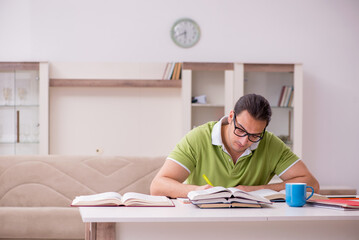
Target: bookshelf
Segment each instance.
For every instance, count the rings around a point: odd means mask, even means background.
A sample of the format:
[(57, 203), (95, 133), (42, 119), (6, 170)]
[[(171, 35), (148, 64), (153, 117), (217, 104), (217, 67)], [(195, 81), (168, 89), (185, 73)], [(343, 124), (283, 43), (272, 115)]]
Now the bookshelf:
[(147, 80), (143, 79), (50, 79), (50, 87), (146, 87), (181, 88), (182, 82), (181, 80), (159, 80), (161, 79), (155, 80), (151, 79)]
[[(269, 101), (272, 108), (273, 115), (268, 130), (285, 140), (295, 153), (301, 156), (302, 152), (302, 118), (303, 110), (302, 99), (303, 95), (302, 80), (302, 64), (262, 64), (230, 63), (203, 63), (183, 62), (182, 79), (183, 123), (183, 131), (185, 135), (189, 130), (206, 122), (219, 120), (222, 116), (227, 115), (239, 98), (245, 94), (254, 93), (262, 95)], [(293, 101), (291, 106), (280, 107), (278, 104), (281, 92), (283, 86), (292, 86), (294, 89)], [(191, 103), (192, 96), (206, 95), (206, 104)]]
[[(217, 121), (224, 115), (228, 114), (239, 95), (238, 96), (239, 91), (235, 91), (235, 87), (234, 63), (208, 63), (188, 62), (184, 62), (182, 70), (182, 89), (183, 111), (183, 132), (184, 134), (193, 128), (209, 121)], [(202, 96), (206, 95), (206, 103), (192, 103), (192, 97), (197, 96)]]
[[(177, 67), (176, 78), (172, 79), (172, 75), (168, 72), (172, 63), (66, 63), (60, 62), (62, 63), (53, 63), (50, 78), (50, 87), (119, 87), (142, 88), (182, 88), (182, 82), (180, 79), (180, 66)], [(174, 64), (172, 70), (174, 72)]]
[[(281, 137), (288, 146), (292, 148), (293, 152), (300, 156), (302, 155), (302, 130), (303, 122), (302, 118), (303, 112), (303, 70), (301, 64), (247, 64), (237, 63), (239, 68), (243, 69), (243, 74), (240, 75), (238, 84), (244, 86), (240, 95), (251, 93), (259, 94), (265, 97), (269, 102), (272, 108), (272, 119), (267, 129), (276, 135)], [(293, 98), (291, 106), (278, 106), (279, 101), (281, 94), (282, 86), (288, 86), (293, 87)]]

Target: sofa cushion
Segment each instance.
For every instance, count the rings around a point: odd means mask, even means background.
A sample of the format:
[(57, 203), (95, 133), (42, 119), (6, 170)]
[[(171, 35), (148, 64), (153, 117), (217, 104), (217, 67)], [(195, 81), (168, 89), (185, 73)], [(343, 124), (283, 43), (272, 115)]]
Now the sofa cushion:
[(35, 207), (43, 206), (46, 207), (56, 206), (61, 207), (68, 207), (76, 196), (111, 191), (123, 193), (131, 191), (149, 194), (150, 184), (153, 178), (163, 164), (166, 157), (129, 157), (107, 156), (0, 156), (0, 206)]

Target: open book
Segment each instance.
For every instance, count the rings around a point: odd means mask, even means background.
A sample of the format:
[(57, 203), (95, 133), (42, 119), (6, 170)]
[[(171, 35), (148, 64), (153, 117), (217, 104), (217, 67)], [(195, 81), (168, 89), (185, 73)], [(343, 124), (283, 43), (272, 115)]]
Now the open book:
[[(286, 190), (276, 191), (269, 189), (262, 189), (258, 190), (249, 192), (248, 193), (256, 195), (258, 195), (269, 200), (273, 202), (281, 202), (285, 201), (286, 195), (285, 191)], [(324, 199), (328, 199), (327, 197), (319, 194), (314, 193), (310, 200)], [(308, 192), (307, 192), (307, 197), (312, 193)]]
[(205, 204), (231, 204), (232, 206), (240, 204), (248, 204), (247, 208), (248, 207), (260, 207), (260, 204), (271, 204), (271, 202), (267, 199), (258, 195), (257, 195), (240, 190), (236, 188), (226, 188), (219, 186), (203, 190), (192, 191), (188, 193), (188, 197), (191, 202), (196, 205)]
[(130, 206), (174, 206), (174, 203), (168, 197), (164, 196), (153, 196), (145, 194), (130, 192), (126, 193), (122, 196), (121, 194), (114, 192), (107, 192), (103, 193), (95, 194), (91, 195), (77, 196), (72, 202), (71, 206)]

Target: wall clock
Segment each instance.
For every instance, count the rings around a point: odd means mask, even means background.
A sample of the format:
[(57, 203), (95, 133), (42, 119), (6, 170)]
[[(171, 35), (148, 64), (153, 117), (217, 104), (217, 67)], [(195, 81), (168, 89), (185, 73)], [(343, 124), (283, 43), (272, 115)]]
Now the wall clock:
[(191, 19), (187, 18), (184, 18), (180, 19), (174, 23), (171, 29), (171, 37), (175, 44), (179, 46), (179, 47), (188, 48), (192, 47), (196, 44), (197, 44), (200, 38), (200, 30), (199, 26), (196, 22)]

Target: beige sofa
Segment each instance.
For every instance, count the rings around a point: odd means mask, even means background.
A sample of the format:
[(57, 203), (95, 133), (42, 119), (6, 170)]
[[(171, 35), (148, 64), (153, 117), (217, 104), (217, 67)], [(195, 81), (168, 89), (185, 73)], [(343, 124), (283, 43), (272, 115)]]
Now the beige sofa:
[(100, 156), (48, 156), (0, 156), (0, 239), (22, 239), (26, 238), (37, 239), (84, 239), (84, 224), (81, 219), (78, 208), (69, 207), (75, 196), (110, 191), (115, 191), (121, 193), (132, 191), (144, 193), (149, 193), (149, 188), (151, 181), (164, 162), (165, 157), (148, 158), (144, 157), (122, 157)]

